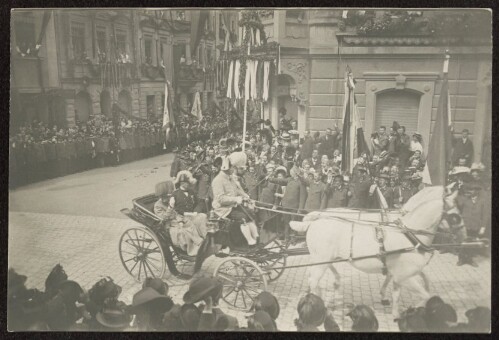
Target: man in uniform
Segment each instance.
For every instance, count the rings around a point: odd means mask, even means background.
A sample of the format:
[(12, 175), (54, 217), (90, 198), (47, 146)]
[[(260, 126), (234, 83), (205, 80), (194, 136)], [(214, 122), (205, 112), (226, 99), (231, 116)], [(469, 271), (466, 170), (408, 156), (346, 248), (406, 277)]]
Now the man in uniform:
[[(240, 225), (239, 229), (246, 240), (249, 246), (255, 246), (257, 243), (258, 232), (253, 217), (248, 208), (242, 205), (249, 202), (249, 195), (245, 193), (238, 179), (238, 177), (243, 175), (246, 170), (247, 158), (245, 152), (234, 152), (223, 160), (221, 170), (212, 182), (213, 198), (212, 208), (215, 214), (222, 218), (227, 218)], [(236, 241), (241, 241), (241, 237), (236, 236), (238, 233), (238, 229), (234, 227), (234, 238), (239, 239)]]
[[(388, 185), (390, 178), (388, 174), (387, 174), (382, 173), (378, 178), (378, 185), (377, 185), (387, 204), (388, 208), (393, 208), (393, 192), (392, 188)], [(377, 197), (374, 192), (370, 193), (373, 197), (373, 207), (380, 208), (379, 202), (377, 201)]]
[(350, 185), (350, 189), (351, 195), (350, 199), (348, 203), (348, 207), (353, 208), (368, 208), (368, 202), (369, 190), (371, 186), (371, 182), (367, 174), (367, 170), (365, 166), (357, 166), (357, 173), (354, 179)]

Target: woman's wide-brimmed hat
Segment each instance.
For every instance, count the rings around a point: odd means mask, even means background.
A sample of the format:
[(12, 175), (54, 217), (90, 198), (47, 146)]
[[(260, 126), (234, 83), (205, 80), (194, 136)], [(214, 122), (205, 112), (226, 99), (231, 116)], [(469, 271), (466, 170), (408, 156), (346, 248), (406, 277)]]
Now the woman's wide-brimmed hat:
[(161, 197), (166, 195), (170, 195), (174, 192), (175, 188), (175, 186), (173, 182), (171, 181), (165, 181), (163, 182), (157, 183), (155, 187), (155, 194), (157, 197)]
[(124, 310), (118, 309), (110, 309), (106, 308), (96, 314), (96, 320), (102, 325), (108, 328), (123, 328), (128, 327), (131, 321), (132, 316)]
[(203, 300), (209, 296), (211, 296), (215, 293), (219, 292), (221, 284), (219, 281), (214, 278), (206, 277), (201, 277), (192, 281), (190, 285), (189, 290), (184, 294), (183, 299), (186, 304), (199, 302), (199, 301)]
[(286, 176), (288, 172), (287, 171), (286, 167), (282, 166), (278, 166), (277, 169), (276, 167), (274, 172), (277, 176), (277, 174), (281, 173), (285, 176)]
[(131, 313), (135, 313), (142, 308), (150, 308), (155, 312), (162, 313), (166, 312), (171, 309), (173, 305), (173, 301), (168, 297), (164, 295), (159, 294), (156, 290), (150, 287), (146, 287), (138, 292), (133, 296), (132, 305), (129, 309)]
[(267, 312), (273, 320), (277, 319), (280, 313), (280, 306), (278, 301), (276, 297), (269, 292), (265, 291), (259, 294), (255, 299), (251, 309), (253, 311), (263, 310)]
[(247, 154), (244, 152), (240, 151), (238, 152), (234, 152), (229, 155), (229, 157), (230, 165), (234, 167), (245, 167), (247, 163)]

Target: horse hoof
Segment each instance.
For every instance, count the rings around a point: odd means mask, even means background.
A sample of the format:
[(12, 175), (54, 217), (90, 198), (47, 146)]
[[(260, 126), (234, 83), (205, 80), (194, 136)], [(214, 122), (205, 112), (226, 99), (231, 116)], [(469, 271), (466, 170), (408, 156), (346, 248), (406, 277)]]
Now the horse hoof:
[(386, 299), (382, 299), (381, 302), (382, 305), (384, 306), (388, 306), (390, 305), (390, 301)]

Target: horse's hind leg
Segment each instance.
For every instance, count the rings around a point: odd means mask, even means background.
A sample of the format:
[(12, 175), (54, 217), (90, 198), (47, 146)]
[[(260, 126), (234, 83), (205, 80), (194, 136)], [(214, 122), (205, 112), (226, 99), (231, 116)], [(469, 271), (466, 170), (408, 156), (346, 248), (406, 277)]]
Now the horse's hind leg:
[(384, 281), (380, 291), (382, 305), (387, 306), (391, 303), (390, 302), (387, 297), (386, 294), (386, 292), (388, 285), (390, 282), (392, 278), (391, 274), (389, 273), (387, 273), (387, 274)]
[(422, 272), (420, 275), (423, 279), (422, 281), (418, 279), (418, 276), (413, 276), (407, 279), (402, 282), (402, 285), (410, 290), (414, 293), (418, 295), (421, 299), (417, 305), (419, 308), (419, 306), (423, 306), (430, 297), (430, 295), (426, 287), (428, 284), (427, 280), (424, 274)]
[(397, 282), (393, 281), (392, 298), (392, 315), (395, 321), (400, 317), (399, 308), (399, 302), (401, 291), (401, 286)]
[(336, 290), (340, 288), (341, 281), (341, 277), (340, 275), (333, 265), (334, 264), (329, 264), (328, 267), (332, 272), (335, 277), (334, 288)]
[(327, 265), (318, 265), (316, 266), (311, 266), (309, 269), (309, 276), (308, 280), (309, 286), (309, 291), (314, 294), (320, 297), (322, 295), (319, 288), (319, 283), (324, 274), (327, 267)]

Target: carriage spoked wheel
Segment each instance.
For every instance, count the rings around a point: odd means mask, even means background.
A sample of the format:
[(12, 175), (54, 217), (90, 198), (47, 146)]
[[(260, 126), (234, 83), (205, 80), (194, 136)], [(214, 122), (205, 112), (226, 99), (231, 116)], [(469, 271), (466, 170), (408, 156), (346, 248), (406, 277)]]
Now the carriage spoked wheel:
[(170, 250), (176, 267), (180, 274), (176, 277), (183, 280), (189, 280), (193, 277), (194, 271), (195, 257), (192, 257), (192, 259), (186, 259), (178, 255), (178, 254), (175, 249), (171, 246), (170, 245)]
[(265, 246), (264, 248), (268, 253), (267, 255), (263, 255), (261, 258), (256, 261), (264, 273), (268, 282), (271, 282), (276, 280), (281, 276), (284, 271), (287, 262), (287, 258), (284, 253), (286, 249), (286, 244), (278, 240), (274, 240)]
[(232, 308), (246, 311), (250, 309), (256, 296), (267, 289), (267, 281), (265, 273), (259, 267), (257, 263), (242, 257), (230, 257), (219, 263), (214, 272), (214, 276), (220, 280), (223, 284), (222, 299)]
[(149, 230), (141, 228), (131, 228), (124, 232), (120, 239), (119, 246), (120, 257), (123, 265), (129, 274), (140, 282), (144, 280), (148, 277), (161, 278), (164, 274), (166, 267), (163, 250), (159, 241), (155, 235)]

